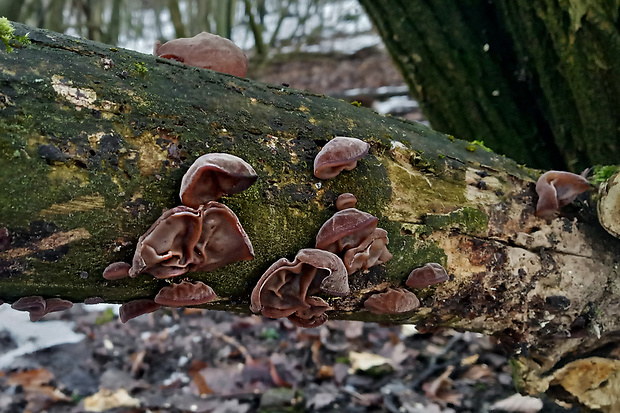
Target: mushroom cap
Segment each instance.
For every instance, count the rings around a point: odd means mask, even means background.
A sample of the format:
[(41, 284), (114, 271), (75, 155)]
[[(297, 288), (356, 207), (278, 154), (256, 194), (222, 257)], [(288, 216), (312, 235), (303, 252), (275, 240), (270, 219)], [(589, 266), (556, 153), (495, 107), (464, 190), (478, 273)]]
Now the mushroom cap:
[(343, 258), (344, 263), (349, 275), (359, 270), (364, 271), (373, 266), (382, 264), (390, 260), (393, 256), (387, 249), (387, 245), (389, 241), (386, 230), (377, 227), (370, 235), (361, 242), (361, 244), (346, 251)]
[(74, 305), (69, 301), (58, 298), (53, 298), (45, 299), (40, 296), (32, 296), (28, 297), (23, 297), (19, 299), (12, 304), (13, 309), (21, 311), (28, 311), (30, 316), (30, 321), (35, 322), (47, 314), (52, 312), (61, 311), (72, 307)]
[(447, 281), (449, 277), (444, 267), (437, 263), (428, 263), (423, 266), (412, 270), (405, 283), (409, 288), (425, 288), (432, 285)]
[(190, 167), (183, 177), (181, 182), (180, 197), (182, 204), (195, 208), (214, 200), (218, 200), (225, 194), (232, 194), (240, 192), (250, 187), (257, 180), (257, 175), (254, 169), (242, 159), (233, 155), (221, 153), (209, 153), (198, 158)]
[(397, 314), (409, 312), (415, 310), (420, 306), (420, 302), (414, 293), (402, 288), (389, 289), (385, 292), (371, 295), (364, 303), (364, 307), (369, 311), (375, 314)]
[(333, 295), (345, 295), (349, 293), (347, 274), (343, 263), (336, 255), (326, 251), (314, 249), (301, 249), (292, 263), (285, 258), (280, 259), (270, 266), (260, 279), (252, 292), (250, 310), (256, 313), (260, 312), (267, 317), (276, 318), (293, 316), (290, 320), (297, 325), (305, 324), (320, 325), (328, 318), (320, 315), (330, 308), (327, 303), (318, 297), (310, 296), (320, 291)]
[(338, 253), (345, 249), (348, 249), (357, 246), (375, 230), (379, 219), (368, 213), (353, 208), (349, 208), (338, 212), (325, 222), (318, 232), (316, 238), (316, 248), (326, 250), (334, 253)]
[(19, 311), (28, 311), (30, 315), (30, 321), (37, 321), (46, 314), (45, 311), (46, 306), (45, 299), (40, 296), (29, 296), (27, 297), (22, 297), (16, 301), (11, 305), (12, 308)]
[(201, 212), (185, 206), (179, 206), (164, 212), (156, 222), (139, 238), (129, 275), (133, 277), (142, 272), (146, 272), (158, 278), (169, 278), (184, 274), (190, 269), (189, 265), (199, 258), (194, 252), (194, 247), (200, 238), (202, 225)]
[(211, 271), (236, 261), (254, 259), (253, 247), (249, 238), (243, 229), (236, 215), (231, 209), (220, 203), (212, 201), (200, 208), (202, 219), (202, 228), (199, 239), (194, 248), (196, 258), (191, 267), (191, 271)]
[(314, 175), (320, 179), (329, 179), (335, 177), (343, 170), (352, 170), (357, 165), (357, 161), (364, 157), (368, 152), (370, 145), (362, 140), (355, 138), (338, 136), (325, 144), (314, 160)]
[(111, 264), (106, 267), (103, 273), (103, 277), (108, 280), (115, 280), (125, 278), (129, 276), (129, 272), (132, 266), (130, 264), (123, 262), (116, 262)]
[(181, 283), (163, 287), (158, 293), (154, 299), (155, 303), (166, 306), (173, 307), (187, 306), (203, 304), (214, 300), (217, 296), (211, 287), (199, 281), (193, 283), (188, 281), (182, 281)]
[(355, 207), (355, 206), (357, 202), (357, 198), (351, 193), (344, 193), (339, 195), (336, 201), (336, 207), (339, 211), (342, 210)]
[(150, 313), (155, 311), (161, 307), (161, 305), (156, 303), (152, 300), (148, 299), (140, 299), (127, 302), (122, 305), (119, 310), (119, 317), (122, 323), (125, 323), (129, 320), (144, 314)]
[(162, 44), (158, 40), (155, 45), (153, 54), (160, 57), (177, 60), (191, 66), (200, 67), (240, 77), (245, 77), (247, 70), (247, 58), (244, 52), (230, 40), (207, 32), (202, 32), (191, 38), (181, 38), (172, 40)]
[(539, 197), (536, 209), (536, 215), (542, 217), (552, 217), (558, 212), (560, 208), (573, 202), (576, 197), (590, 188), (590, 184), (583, 176), (564, 171), (556, 171), (552, 170), (544, 173), (538, 180), (536, 186), (536, 191)]

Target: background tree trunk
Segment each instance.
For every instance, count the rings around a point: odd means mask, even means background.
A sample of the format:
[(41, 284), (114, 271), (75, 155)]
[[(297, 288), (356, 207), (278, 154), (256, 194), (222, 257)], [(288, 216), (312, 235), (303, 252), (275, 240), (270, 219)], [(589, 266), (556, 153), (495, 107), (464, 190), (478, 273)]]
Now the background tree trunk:
[[(534, 171), (520, 167), (513, 161), (431, 130), (419, 124), (380, 115), (342, 101), (272, 85), (266, 85), (145, 55), (15, 24), (18, 35), (28, 32), (33, 44), (14, 48), (13, 53), (0, 52), (0, 224), (9, 234), (0, 241), (0, 299), (10, 302), (24, 296), (60, 297), (78, 302), (96, 295), (111, 303), (151, 297), (168, 282), (145, 275), (113, 282), (100, 277), (104, 268), (113, 261), (131, 261), (138, 237), (167, 209), (179, 204), (178, 193), (181, 177), (195, 158), (207, 152), (226, 152), (242, 157), (255, 168), (260, 178), (250, 189), (222, 200), (236, 213), (255, 247), (255, 260), (234, 263), (210, 273), (189, 273), (185, 278), (207, 282), (221, 298), (208, 307), (248, 313), (249, 296), (256, 281), (270, 264), (281, 257), (292, 258), (299, 249), (312, 246), (319, 227), (335, 212), (334, 201), (341, 192), (353, 192), (359, 200), (358, 207), (379, 217), (379, 226), (388, 231), (393, 259), (364, 273), (350, 276), (351, 294), (343, 298), (325, 297), (333, 308), (329, 317), (397, 323), (413, 322), (422, 327), (447, 326), (495, 335), (512, 348), (530, 351), (514, 364), (522, 387), (545, 392), (559, 368), (575, 360), (588, 359), (593, 351), (611, 361), (620, 327), (617, 272), (620, 242), (604, 232), (592, 214), (589, 202), (565, 208), (565, 215), (548, 222), (535, 217)], [(363, 301), (373, 293), (402, 284), (411, 270), (428, 262), (441, 262), (453, 276), (452, 281), (416, 292), (423, 304), (417, 312), (397, 316), (373, 315), (363, 309)], [(312, 175), (312, 162), (320, 147), (335, 135), (355, 136), (371, 144), (371, 151), (354, 170), (321, 182)]]
[(491, 2), (478, 0), (459, 1), (387, 0), (360, 0), (381, 34), (388, 49), (434, 128), (470, 140), (483, 140), (490, 148), (534, 167), (579, 170), (595, 164), (615, 164), (620, 156), (619, 133), (620, 89), (620, 39), (618, 15), (620, 4), (619, 0), (586, 2), (582, 0), (566, 2), (547, 0), (540, 2), (501, 0)]

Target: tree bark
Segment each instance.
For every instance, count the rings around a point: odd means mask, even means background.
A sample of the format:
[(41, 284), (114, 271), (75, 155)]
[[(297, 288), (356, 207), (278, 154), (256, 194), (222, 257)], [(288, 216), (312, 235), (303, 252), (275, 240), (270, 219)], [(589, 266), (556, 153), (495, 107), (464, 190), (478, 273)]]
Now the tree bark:
[(534, 167), (579, 170), (597, 164), (615, 164), (620, 156), (618, 136), (620, 101), (618, 97), (620, 81), (619, 58), (620, 43), (618, 16), (620, 5), (618, 1), (565, 1), (547, 0), (540, 2), (501, 0), (492, 2), (477, 0), (460, 1), (388, 0), (360, 0), (378, 29), (387, 47), (426, 116), (435, 129), (469, 140), (481, 140), (498, 152)]
[[(335, 99), (195, 68), (171, 61), (15, 24), (17, 34), (29, 33), (31, 44), (0, 52), (0, 226), (9, 233), (0, 243), (0, 299), (10, 303), (24, 296), (58, 297), (77, 302), (97, 296), (111, 303), (153, 297), (167, 282), (147, 275), (109, 282), (101, 277), (103, 269), (113, 261), (131, 261), (138, 237), (167, 209), (179, 205), (178, 191), (182, 175), (197, 156), (213, 151), (239, 155), (255, 168), (260, 178), (249, 190), (222, 199), (238, 216), (255, 249), (255, 260), (234, 263), (210, 273), (190, 273), (182, 278), (204, 281), (221, 297), (206, 307), (248, 313), (249, 294), (264, 271), (280, 257), (293, 258), (299, 249), (313, 246), (317, 230), (335, 212), (334, 201), (341, 192), (356, 194), (359, 209), (374, 214), (389, 235), (390, 262), (350, 276), (351, 294), (344, 298), (324, 297), (334, 309), (328, 317), (394, 323), (415, 323), (422, 327), (451, 327), (496, 335), (511, 348), (527, 350), (515, 364), (524, 389), (541, 389), (556, 369), (595, 351), (604, 358), (616, 348), (619, 325), (618, 274), (619, 240), (605, 233), (592, 214), (596, 207), (587, 200), (566, 208), (560, 217), (547, 221), (535, 217), (535, 172), (480, 147), (446, 136), (415, 123), (389, 117)], [(373, 293), (403, 285), (410, 271), (429, 262), (440, 262), (453, 276), (449, 282), (415, 292), (423, 305), (417, 312), (398, 315), (374, 315), (364, 310), (363, 301)], [(336, 135), (357, 137), (371, 144), (370, 153), (352, 170), (324, 182), (314, 177), (312, 162), (320, 147)]]

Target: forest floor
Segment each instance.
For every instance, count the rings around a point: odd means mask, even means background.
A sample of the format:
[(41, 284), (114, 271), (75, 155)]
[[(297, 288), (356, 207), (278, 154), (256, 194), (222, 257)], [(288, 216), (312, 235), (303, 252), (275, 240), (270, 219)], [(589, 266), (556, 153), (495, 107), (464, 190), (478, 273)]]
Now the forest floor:
[[(412, 326), (382, 326), (370, 323), (330, 321), (318, 328), (304, 329), (293, 326), (287, 319), (275, 320), (196, 309), (170, 309), (143, 316), (122, 324), (112, 310), (86, 311), (85, 306), (77, 305), (68, 311), (49, 315), (32, 326), (43, 328), (51, 320), (63, 320), (84, 338), (46, 348), (13, 359), (5, 366), (0, 365), (0, 413), (109, 411), (117, 413), (152, 412), (209, 412), (216, 413), (273, 412), (391, 412), (395, 413), (502, 412), (567, 412), (551, 402), (516, 395), (507, 355), (493, 339), (477, 334), (443, 330), (421, 333)], [(403, 86), (403, 80), (383, 50), (363, 50), (351, 56), (322, 56), (303, 61), (284, 60), (250, 72), (249, 77), (267, 82), (336, 96), (350, 89), (374, 89), (386, 86)], [(3, 330), (0, 322), (0, 356), (15, 350), (18, 345), (14, 331)], [(350, 98), (373, 107), (375, 97), (360, 96)], [(407, 117), (414, 120), (422, 120), (418, 110), (411, 110)], [(0, 317), (11, 317), (11, 311), (5, 311)]]

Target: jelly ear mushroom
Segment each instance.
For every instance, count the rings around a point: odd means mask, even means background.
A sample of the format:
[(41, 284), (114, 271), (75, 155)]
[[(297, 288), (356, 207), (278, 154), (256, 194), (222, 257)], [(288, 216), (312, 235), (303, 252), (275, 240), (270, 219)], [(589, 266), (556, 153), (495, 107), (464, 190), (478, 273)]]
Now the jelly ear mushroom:
[(158, 40), (155, 44), (153, 54), (160, 57), (179, 61), (191, 66), (200, 67), (240, 77), (245, 77), (247, 70), (247, 58), (244, 52), (230, 40), (207, 32), (202, 32), (191, 38), (179, 38), (162, 44)]
[(562, 171), (552, 171), (554, 170), (543, 173), (538, 180), (536, 186), (536, 191), (539, 197), (536, 209), (536, 216), (547, 218), (553, 217), (558, 212), (560, 208), (573, 202), (576, 197), (590, 188), (590, 184), (583, 176), (568, 172)]
[(70, 308), (74, 305), (69, 301), (63, 299), (55, 298), (44, 299), (42, 296), (31, 296), (29, 297), (22, 297), (11, 305), (13, 309), (21, 311), (28, 311), (30, 316), (30, 321), (37, 321), (48, 313), (65, 310)]
[(156, 303), (152, 300), (148, 299), (140, 299), (127, 302), (122, 305), (119, 310), (119, 317), (122, 323), (126, 323), (129, 320), (144, 314), (150, 313), (155, 311), (161, 307), (161, 305)]
[(181, 283), (164, 287), (159, 291), (154, 300), (158, 304), (171, 307), (177, 307), (203, 304), (214, 300), (217, 296), (211, 287), (199, 281), (194, 283), (186, 281), (182, 281)]
[(320, 179), (329, 179), (335, 177), (343, 170), (352, 170), (357, 164), (357, 162), (367, 154), (369, 149), (369, 144), (356, 138), (344, 137), (336, 137), (325, 144), (314, 160), (314, 175)]
[(409, 288), (423, 288), (443, 282), (447, 281), (449, 277), (445, 269), (439, 263), (428, 263), (421, 267), (414, 269), (409, 275), (405, 283)]
[(201, 208), (202, 220), (202, 230), (198, 241), (195, 245), (195, 252), (201, 259), (195, 259), (190, 271), (211, 271), (236, 261), (254, 259), (253, 247), (250, 240), (233, 211), (221, 203), (211, 201)]
[(220, 199), (225, 194), (235, 194), (248, 188), (256, 181), (257, 175), (254, 169), (242, 159), (233, 155), (221, 153), (211, 153), (199, 157), (190, 167), (183, 177), (181, 182), (180, 197), (183, 204), (195, 208), (208, 202)]
[[(169, 278), (184, 274), (190, 269), (189, 265), (197, 259), (194, 248), (200, 238), (202, 225), (200, 212), (184, 206), (179, 206), (166, 211), (159, 218), (139, 239), (134, 256), (132, 265), (128, 272), (130, 277), (134, 277), (141, 273), (146, 272), (158, 278)], [(110, 274), (117, 272), (110, 270)]]
[(349, 275), (359, 270), (364, 271), (373, 266), (382, 264), (390, 260), (393, 256), (387, 249), (387, 245), (389, 241), (386, 231), (380, 228), (377, 228), (357, 246), (347, 250), (343, 258), (344, 263)]
[(348, 208), (336, 213), (328, 220), (322, 226), (316, 236), (316, 248), (326, 250), (334, 253), (338, 253), (345, 249), (357, 246), (375, 230), (379, 219), (368, 213), (352, 208)]
[(329, 309), (328, 304), (318, 297), (310, 296), (319, 292), (341, 296), (349, 293), (349, 289), (346, 269), (338, 256), (327, 251), (312, 249), (302, 249), (297, 254), (294, 261), (290, 262), (285, 258), (280, 259), (270, 266), (260, 279), (252, 292), (250, 310), (256, 313), (261, 312), (265, 317), (275, 318), (288, 317), (295, 324), (301, 326), (317, 326), (328, 320), (325, 311)]
[(336, 207), (339, 211), (342, 210), (349, 208), (353, 208), (356, 204), (357, 203), (357, 199), (354, 194), (348, 193), (344, 193), (339, 195), (336, 201)]
[(132, 266), (130, 264), (123, 262), (116, 262), (111, 264), (106, 267), (103, 273), (103, 277), (108, 280), (115, 280), (125, 278), (129, 276), (129, 272)]
[(420, 303), (416, 295), (412, 292), (402, 288), (398, 288), (394, 289), (390, 288), (386, 292), (372, 295), (364, 303), (365, 308), (372, 313), (377, 314), (398, 314), (413, 311), (419, 307)]

